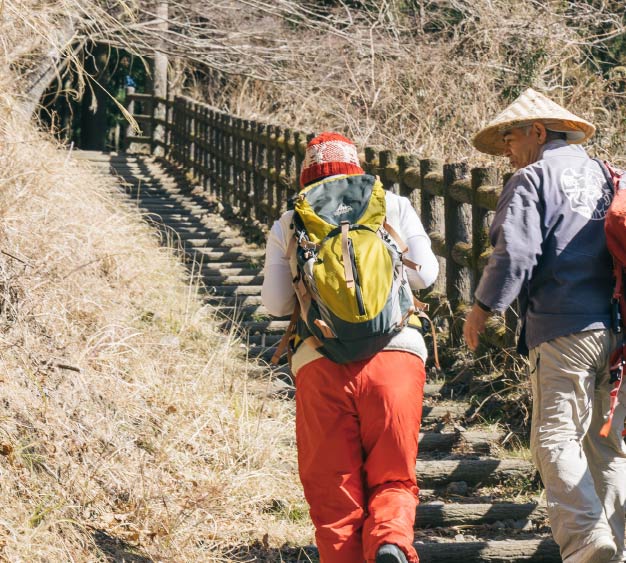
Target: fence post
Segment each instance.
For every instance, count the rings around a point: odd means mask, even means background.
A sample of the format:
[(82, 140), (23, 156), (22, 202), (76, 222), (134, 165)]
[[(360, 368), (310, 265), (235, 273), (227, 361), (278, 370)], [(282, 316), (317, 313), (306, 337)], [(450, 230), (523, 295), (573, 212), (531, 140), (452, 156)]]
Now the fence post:
[(300, 177), (302, 169), (303, 162), (306, 150), (306, 134), (300, 131), (296, 131), (294, 134), (294, 150), (296, 169), (296, 176), (295, 180), (296, 190), (300, 190)]
[(418, 214), (421, 215), (420, 184), (420, 166), (418, 157), (413, 155), (404, 154), (397, 157), (398, 169), (399, 196), (407, 197)]
[(467, 305), (471, 298), (471, 272), (470, 268), (459, 263), (458, 257), (454, 254), (458, 243), (470, 244), (471, 236), (471, 207), (457, 200), (452, 192), (454, 182), (467, 176), (468, 168), (466, 164), (461, 164), (448, 164), (444, 166), (445, 236), (447, 265), (446, 278), (446, 294), (451, 307), (452, 321), (450, 334), (452, 346), (461, 344), (462, 327)]
[(397, 169), (395, 165), (395, 156), (391, 150), (383, 150), (379, 151), (378, 165), (378, 173), (384, 188), (397, 194), (399, 191), (399, 187), (394, 176), (397, 176)]
[(471, 184), (473, 193), (472, 208), (472, 262), (474, 282), (472, 289), (472, 294), (478, 282), (490, 247), (489, 234), (489, 228), (492, 220), (493, 212), (481, 204), (480, 200), (481, 188), (488, 186), (496, 186), (498, 182), (498, 173), (496, 169), (483, 167), (481, 168), (472, 168), (471, 173)]
[(274, 173), (274, 181), (276, 202), (273, 219), (278, 218), (285, 208), (287, 189), (284, 182), (284, 164), (286, 155), (285, 132), (280, 126), (275, 126), (274, 131), (274, 159), (273, 163)]
[(192, 113), (190, 109), (192, 103), (188, 100), (184, 100), (184, 114), (185, 118), (184, 123), (184, 138), (183, 140), (185, 149), (184, 156), (184, 167), (186, 171), (193, 170), (192, 162), (193, 148), (192, 138), (193, 122)]
[(200, 103), (194, 102), (192, 106), (193, 114), (193, 171), (194, 183), (196, 184), (201, 182), (202, 174), (201, 163), (202, 155), (204, 150), (201, 141), (201, 131), (202, 123), (200, 117)]
[(261, 206), (263, 199), (263, 179), (261, 173), (263, 166), (263, 152), (261, 142), (261, 136), (264, 126), (258, 122), (254, 122), (252, 130), (253, 138), (253, 164), (254, 168), (253, 197), (253, 213), (254, 219), (261, 220), (262, 216), (261, 211)]
[(440, 297), (446, 297), (446, 279), (445, 238), (445, 216), (443, 194), (443, 166), (442, 161), (434, 159), (422, 159), (420, 163), (421, 218), (424, 227), (431, 240), (435, 253), (438, 257), (439, 265), (439, 274), (432, 291)]
[(253, 217), (254, 210), (252, 197), (254, 193), (252, 172), (252, 168), (254, 164), (254, 155), (251, 140), (252, 129), (251, 128), (251, 123), (248, 119), (243, 122), (244, 132), (244, 151), (245, 173), (244, 191), (245, 195), (244, 210), (247, 217)]
[(243, 187), (244, 169), (242, 166), (242, 151), (243, 141), (242, 120), (238, 117), (234, 117), (232, 121), (232, 147), (233, 169), (233, 203), (236, 207), (240, 216), (243, 217), (243, 196), (242, 198)]
[[(135, 87), (131, 86), (127, 86), (125, 90), (126, 94), (126, 109), (130, 115), (134, 117), (135, 107), (135, 101), (132, 96), (135, 92)], [(123, 143), (124, 144), (120, 143), (121, 147), (127, 152), (130, 148), (131, 143), (127, 142), (127, 138), (132, 136), (135, 134), (131, 123), (128, 123), (125, 128), (123, 138)], [(122, 126), (125, 124), (122, 120)]]
[(288, 206), (289, 199), (297, 190), (297, 182), (295, 178), (295, 148), (293, 131), (289, 128), (285, 128), (284, 131), (284, 145), (285, 149), (284, 160), (284, 179), (286, 184), (285, 187), (285, 199), (281, 204), (284, 211)]
[(214, 170), (213, 179), (215, 195), (220, 199), (223, 197), (222, 176), (222, 162), (220, 158), (220, 149), (222, 133), (220, 123), (221, 116), (219, 110), (213, 110), (213, 132), (212, 153)]
[(201, 113), (202, 114), (201, 123), (201, 129), (202, 151), (201, 159), (202, 167), (202, 184), (203, 190), (205, 193), (210, 185), (209, 166), (210, 153), (209, 132), (209, 127), (208, 123), (209, 115), (209, 110), (207, 106), (203, 105)]
[(180, 98), (175, 96), (172, 113), (173, 117), (172, 135), (173, 141), (172, 155), (174, 162), (181, 163), (181, 158), (180, 149), (181, 141), (180, 137), (181, 133), (181, 117)]
[(222, 203), (229, 206), (232, 213), (233, 195), (232, 190), (231, 173), (230, 148), (230, 133), (229, 126), (230, 116), (223, 112), (220, 117), (220, 125), (222, 132), (220, 150), (220, 160), (222, 161), (221, 174), (221, 179), (223, 188)]
[(362, 167), (366, 173), (375, 176), (379, 175), (378, 164), (378, 155), (377, 151), (375, 147), (367, 146), (364, 150), (365, 162), (362, 163)]
[(265, 141), (266, 151), (266, 165), (267, 175), (266, 186), (267, 218), (270, 219), (275, 219), (273, 210), (276, 200), (276, 190), (277, 186), (274, 174), (276, 170), (276, 160), (275, 143), (277, 136), (277, 127), (271, 124), (266, 126), (266, 136)]

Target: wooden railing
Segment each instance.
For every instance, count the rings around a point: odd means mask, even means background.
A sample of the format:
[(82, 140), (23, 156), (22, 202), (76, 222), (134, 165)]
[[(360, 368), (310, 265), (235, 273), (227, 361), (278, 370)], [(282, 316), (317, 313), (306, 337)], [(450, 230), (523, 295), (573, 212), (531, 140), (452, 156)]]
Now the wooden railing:
[[(268, 226), (285, 210), (288, 198), (298, 190), (298, 181), (307, 142), (314, 134), (253, 120), (242, 119), (186, 97), (178, 96), (173, 99), (156, 98), (148, 94), (128, 94), (129, 103), (142, 106), (135, 117), (146, 133), (126, 139), (131, 144), (143, 143), (186, 172), (192, 181), (236, 211), (240, 218)], [(498, 172), (492, 168), (471, 168), (461, 163), (447, 163), (434, 159), (423, 159), (407, 154), (396, 155), (388, 150), (366, 147), (360, 159), (367, 173), (378, 175), (386, 188), (410, 199), (432, 241), (433, 249), (440, 261), (440, 276), (426, 298), (437, 310), (438, 317), (447, 319), (451, 344), (459, 344), (462, 321), (491, 250), (488, 238), (488, 230), (502, 186)], [(494, 316), (488, 325), (487, 339), (500, 346), (511, 345), (514, 340), (516, 313), (511, 309), (506, 318)], [(154, 134), (161, 127), (161, 135)]]

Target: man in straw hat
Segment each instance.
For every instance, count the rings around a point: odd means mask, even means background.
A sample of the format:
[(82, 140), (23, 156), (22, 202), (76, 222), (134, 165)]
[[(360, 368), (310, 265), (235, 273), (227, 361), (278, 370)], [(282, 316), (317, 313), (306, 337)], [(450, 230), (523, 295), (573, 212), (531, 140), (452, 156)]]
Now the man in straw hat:
[[(300, 343), (291, 359), (291, 368), (296, 380), (296, 430), (299, 473), (314, 525), (321, 563), (417, 563), (413, 530), (418, 492), (415, 470), (425, 377), (426, 348), (421, 333), (407, 326), (398, 332), (381, 351), (365, 352), (365, 359), (336, 364), (313, 347), (302, 322), (297, 331)], [(342, 192), (354, 195), (351, 205), (340, 204), (331, 214), (325, 206), (326, 223), (331, 224), (332, 216), (348, 219), (353, 206), (356, 211), (366, 193), (381, 192), (387, 219), (408, 247), (406, 256), (422, 267), (409, 273), (408, 282), (416, 290), (433, 284), (438, 273), (438, 263), (419, 218), (408, 199), (383, 190), (379, 181), (365, 174), (360, 165), (355, 145), (347, 137), (326, 131), (308, 142), (300, 177), (300, 186), (309, 188), (304, 200), (314, 193), (330, 205), (336, 205)], [(292, 313), (297, 303), (293, 282), (298, 276), (295, 253), (290, 251), (294, 234), (294, 211), (287, 211), (273, 225), (267, 242), (262, 299), (269, 313), (280, 317)], [(361, 282), (369, 273), (361, 268)], [(372, 268), (368, 262), (362, 268)]]
[(613, 194), (599, 163), (589, 158), (580, 144), (594, 135), (595, 127), (532, 89), (527, 90), (474, 137), (474, 146), (484, 153), (506, 156), (516, 171), (502, 191), (490, 232), (493, 251), (475, 293), (475, 303), (465, 321), (464, 334), (468, 346), (474, 351), (491, 311), (503, 312), (519, 296), (523, 323), (518, 349), (529, 354), (533, 402), (531, 450), (546, 489), (548, 510), (554, 538), (559, 545), (563, 560), (569, 563), (623, 561), (626, 489), (626, 448), (622, 437), (626, 408), (618, 406), (609, 438), (601, 438), (599, 432), (609, 408), (609, 357), (617, 342), (611, 327), (612, 262), (606, 246), (603, 221)]

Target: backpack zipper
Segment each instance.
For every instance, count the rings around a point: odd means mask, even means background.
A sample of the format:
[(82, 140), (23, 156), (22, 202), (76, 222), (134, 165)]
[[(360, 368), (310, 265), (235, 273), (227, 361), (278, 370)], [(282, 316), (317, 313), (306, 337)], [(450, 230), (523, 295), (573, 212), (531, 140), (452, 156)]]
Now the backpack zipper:
[(365, 315), (366, 313), (363, 301), (361, 289), (360, 282), (356, 265), (356, 260), (352, 240), (348, 238), (348, 245), (352, 269), (355, 282), (355, 294), (359, 315)]

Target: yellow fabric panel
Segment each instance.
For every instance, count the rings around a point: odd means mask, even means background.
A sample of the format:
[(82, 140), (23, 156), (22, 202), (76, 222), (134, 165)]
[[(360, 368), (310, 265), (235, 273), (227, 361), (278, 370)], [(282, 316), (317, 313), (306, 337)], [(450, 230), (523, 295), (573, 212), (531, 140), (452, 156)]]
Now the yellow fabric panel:
[[(317, 244), (327, 236), (332, 229), (337, 227), (329, 223), (317, 215), (307, 200), (303, 198), (299, 198), (295, 203), (294, 209), (300, 216), (307, 230), (308, 235), (312, 242)], [(376, 230), (383, 224), (386, 213), (385, 191), (381, 182), (376, 180), (372, 189), (372, 195), (368, 207), (357, 223), (367, 225)], [(322, 183), (327, 180), (322, 180), (301, 190), (300, 195), (304, 195)], [(333, 178), (333, 181), (348, 177), (348, 175)]]
[(384, 222), (386, 214), (386, 210), (385, 191), (382, 184), (379, 180), (376, 180), (373, 187), (370, 202), (365, 212), (358, 221), (358, 224), (367, 225), (371, 227), (375, 230), (379, 228)]
[(336, 228), (336, 225), (331, 225), (318, 216), (310, 205), (306, 200), (302, 199), (297, 202), (294, 209), (297, 211), (306, 227), (306, 230), (311, 242), (318, 244), (325, 238), (332, 229)]
[(347, 288), (341, 251), (341, 235), (334, 237), (325, 244), (318, 256), (319, 261), (314, 267), (314, 275), (320, 296), (340, 319), (354, 323), (367, 321), (376, 317), (384, 308), (393, 282), (391, 258), (384, 244), (376, 234), (366, 230), (350, 231), (349, 235), (356, 253), (356, 264), (366, 315), (359, 315), (355, 288)]

